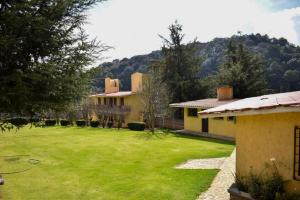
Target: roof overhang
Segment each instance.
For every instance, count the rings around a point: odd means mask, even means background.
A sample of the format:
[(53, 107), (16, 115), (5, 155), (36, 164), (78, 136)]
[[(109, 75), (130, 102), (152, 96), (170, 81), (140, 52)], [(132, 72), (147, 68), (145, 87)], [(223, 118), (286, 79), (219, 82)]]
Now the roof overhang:
[(169, 104), (169, 107), (174, 108), (197, 108), (204, 109), (202, 108), (209, 109), (207, 108), (212, 108), (214, 107), (202, 106), (197, 106), (193, 105), (195, 106), (189, 105), (183, 105)]
[(233, 116), (239, 116), (256, 115), (260, 115), (278, 113), (299, 112), (300, 112), (300, 105), (296, 105), (298, 106), (282, 106), (265, 108), (253, 109), (235, 110), (229, 111), (231, 110), (229, 110), (222, 112), (205, 113), (205, 111), (199, 112), (198, 111), (198, 115), (202, 118), (222, 117)]

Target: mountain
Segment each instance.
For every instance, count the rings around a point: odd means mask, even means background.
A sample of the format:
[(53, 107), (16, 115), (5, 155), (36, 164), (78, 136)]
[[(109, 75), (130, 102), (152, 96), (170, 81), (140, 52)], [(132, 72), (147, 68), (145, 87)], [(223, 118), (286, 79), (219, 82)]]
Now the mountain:
[[(220, 65), (224, 59), (224, 55), (228, 42), (232, 39), (239, 42), (243, 42), (249, 50), (261, 54), (264, 58), (266, 62), (266, 79), (268, 86), (270, 92), (275, 92), (300, 90), (300, 47), (290, 43), (285, 38), (271, 38), (267, 35), (255, 34), (249, 35), (235, 35), (229, 38), (216, 38), (209, 42), (203, 43), (197, 42), (197, 55), (201, 57), (203, 61), (201, 67), (200, 77), (205, 77), (216, 74)], [(161, 58), (161, 51), (157, 50), (145, 55), (139, 55), (129, 58), (125, 58), (121, 60), (115, 60), (111, 62), (106, 62), (99, 65), (98, 68), (100, 72), (96, 75), (94, 86), (95, 91), (101, 91), (103, 87), (105, 77), (118, 78), (121, 80), (121, 90), (130, 90), (130, 75), (134, 72), (147, 72), (148, 65), (153, 61)]]

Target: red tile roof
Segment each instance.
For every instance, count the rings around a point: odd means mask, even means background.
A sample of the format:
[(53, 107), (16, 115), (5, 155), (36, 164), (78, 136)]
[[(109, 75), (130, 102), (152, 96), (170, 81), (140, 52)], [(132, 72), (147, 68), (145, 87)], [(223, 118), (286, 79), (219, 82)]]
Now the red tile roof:
[(180, 107), (185, 108), (183, 107), (192, 108), (206, 108), (204, 109), (210, 108), (214, 108), (214, 107), (230, 103), (235, 101), (238, 99), (224, 100), (219, 100), (216, 98), (208, 98), (210, 99), (205, 99), (190, 101), (178, 103), (174, 103), (170, 104), (170, 107)]
[(213, 115), (215, 116), (219, 115), (219, 116), (227, 114), (233, 115), (238, 115), (242, 113), (242, 115), (262, 114), (266, 113), (283, 112), (291, 112), (295, 111), (300, 112), (300, 90), (295, 92), (282, 93), (266, 95), (256, 97), (248, 98), (237, 101), (224, 105), (213, 108), (199, 112), (205, 116)]
[(122, 91), (120, 92), (108, 93), (104, 93), (92, 95), (89, 96), (91, 97), (120, 97), (129, 96), (134, 94), (136, 94), (130, 91)]

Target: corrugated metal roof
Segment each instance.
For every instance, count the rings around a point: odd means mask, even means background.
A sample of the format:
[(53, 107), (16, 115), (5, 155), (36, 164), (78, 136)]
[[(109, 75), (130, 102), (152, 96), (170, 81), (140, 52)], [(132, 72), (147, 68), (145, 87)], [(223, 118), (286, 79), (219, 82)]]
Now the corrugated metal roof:
[(136, 94), (130, 91), (120, 91), (122, 92), (108, 93), (104, 93), (92, 95), (89, 96), (91, 97), (120, 97), (129, 96), (134, 94)]
[(174, 103), (170, 104), (170, 107), (178, 107), (199, 108), (203, 108), (205, 109), (210, 108), (214, 108), (214, 107), (230, 103), (235, 101), (238, 99), (224, 100), (219, 100), (216, 98), (208, 98), (210, 99), (205, 99), (190, 101), (178, 103)]
[[(250, 114), (254, 114), (253, 110), (254, 112), (259, 110), (262, 115), (265, 109), (269, 113), (273, 112), (272, 109), (276, 112), (285, 112), (295, 110), (299, 110), (300, 106), (300, 91), (295, 91), (297, 92), (292, 92), (273, 94), (260, 96), (256, 97), (248, 98), (237, 101), (224, 105), (199, 112), (207, 116), (214, 114), (214, 116), (219, 115), (224, 115), (224, 113), (229, 113), (234, 116), (239, 114), (237, 113), (243, 113), (243, 115)], [(290, 109), (281, 109), (288, 107)]]

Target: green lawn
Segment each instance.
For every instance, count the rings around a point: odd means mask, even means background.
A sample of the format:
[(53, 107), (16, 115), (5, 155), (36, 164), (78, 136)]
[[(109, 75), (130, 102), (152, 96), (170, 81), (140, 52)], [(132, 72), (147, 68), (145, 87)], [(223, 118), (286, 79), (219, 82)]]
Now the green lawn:
[[(0, 172), (11, 172), (31, 168), (30, 170), (20, 173), (3, 175), (6, 181), (4, 186), (0, 186), (0, 196), (6, 200), (12, 199), (33, 200), (47, 199), (51, 200), (84, 199), (101, 199), (105, 200), (118, 199), (134, 200), (147, 199), (160, 200), (195, 199), (199, 193), (206, 191), (218, 170), (179, 170), (172, 167), (189, 159), (228, 156), (234, 148), (233, 144), (215, 140), (169, 134), (152, 136), (148, 133), (123, 130), (92, 128), (62, 127), (40, 128), (30, 128), (26, 127), (16, 132), (0, 133)], [(3, 157), (9, 155), (26, 155), (17, 157)], [(38, 159), (40, 163), (33, 160), (28, 159)]]

